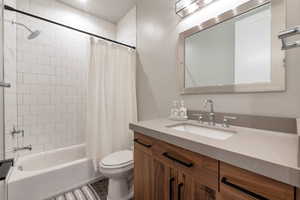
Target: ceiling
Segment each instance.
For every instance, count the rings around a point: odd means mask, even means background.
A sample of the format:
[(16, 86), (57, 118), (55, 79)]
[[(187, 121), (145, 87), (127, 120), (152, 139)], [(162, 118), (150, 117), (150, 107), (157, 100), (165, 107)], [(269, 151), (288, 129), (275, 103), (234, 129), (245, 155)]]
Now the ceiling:
[(137, 0), (56, 0), (58, 1), (65, 4), (70, 6), (84, 11), (114, 23), (116, 23), (135, 5), (136, 1)]

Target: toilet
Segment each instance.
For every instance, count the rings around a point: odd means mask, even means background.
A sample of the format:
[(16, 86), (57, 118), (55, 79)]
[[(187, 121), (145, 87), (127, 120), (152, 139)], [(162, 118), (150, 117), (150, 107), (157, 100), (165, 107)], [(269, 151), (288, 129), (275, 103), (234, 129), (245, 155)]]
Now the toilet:
[(107, 200), (129, 200), (133, 198), (133, 180), (132, 182), (133, 174), (133, 151), (129, 150), (126, 150), (117, 152), (111, 154), (102, 159), (99, 164), (99, 170), (105, 177), (109, 178), (108, 195)]

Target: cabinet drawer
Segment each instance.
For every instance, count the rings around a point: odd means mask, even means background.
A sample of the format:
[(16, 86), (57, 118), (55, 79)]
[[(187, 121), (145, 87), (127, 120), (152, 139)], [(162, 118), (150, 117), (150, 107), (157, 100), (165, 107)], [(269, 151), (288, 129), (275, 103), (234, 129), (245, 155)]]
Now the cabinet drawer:
[(134, 148), (138, 148), (139, 150), (144, 152), (145, 153), (152, 155), (152, 150), (155, 143), (155, 140), (153, 138), (149, 137), (146, 136), (139, 133), (135, 133), (134, 136)]
[(152, 148), (154, 157), (158, 159), (171, 166), (173, 166), (180, 171), (194, 178), (199, 180), (201, 184), (208, 186), (212, 189), (217, 190), (218, 188), (218, 161), (202, 155), (186, 150), (164, 142), (157, 140)]
[(221, 162), (220, 165), (220, 192), (222, 197), (224, 197), (220, 199), (232, 200), (236, 200), (243, 199), (248, 200), (252, 199), (263, 200), (293, 200), (295, 191), (294, 187), (291, 186), (254, 173), (238, 168), (228, 164)]

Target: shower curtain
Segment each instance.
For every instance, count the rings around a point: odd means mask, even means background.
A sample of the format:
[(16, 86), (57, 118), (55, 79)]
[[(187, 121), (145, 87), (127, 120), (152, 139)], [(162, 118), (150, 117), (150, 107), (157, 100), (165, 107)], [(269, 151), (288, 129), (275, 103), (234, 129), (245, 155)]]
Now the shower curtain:
[(105, 156), (113, 152), (130, 148), (133, 135), (129, 128), (129, 123), (137, 121), (136, 85), (136, 53), (135, 51), (122, 46), (106, 42), (106, 41), (91, 39), (91, 54), (88, 78), (87, 120), (86, 125), (86, 140), (88, 157), (92, 159), (94, 164), (95, 170), (98, 170), (99, 161)]

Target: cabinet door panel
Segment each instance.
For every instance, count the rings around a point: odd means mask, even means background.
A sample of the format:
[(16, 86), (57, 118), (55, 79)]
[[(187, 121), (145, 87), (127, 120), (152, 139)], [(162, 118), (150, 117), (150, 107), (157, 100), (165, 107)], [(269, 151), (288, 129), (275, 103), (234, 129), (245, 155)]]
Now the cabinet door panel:
[(179, 190), (178, 196), (178, 200), (215, 200), (216, 198), (216, 192), (212, 189), (211, 189), (206, 186), (202, 185), (200, 181), (196, 178), (185, 173), (179, 173), (178, 180), (178, 192)]
[(162, 163), (155, 159), (153, 161), (154, 179), (153, 183), (154, 191), (154, 200), (166, 200), (166, 196), (165, 192), (167, 189), (167, 182), (166, 178), (167, 174), (167, 170), (166, 166)]
[(218, 161), (210, 158), (175, 146), (161, 141), (156, 141), (156, 144), (154, 145), (152, 150), (154, 155), (165, 162), (173, 166), (177, 169), (193, 177), (197, 177), (199, 181), (203, 184), (208, 186), (216, 190), (218, 189)]
[(154, 157), (153, 163), (154, 179), (153, 183), (154, 191), (154, 200), (175, 200), (175, 187), (177, 183), (177, 171), (165, 163)]
[(152, 165), (153, 161), (152, 156), (139, 149), (139, 147), (135, 147), (134, 154), (135, 165), (134, 170), (134, 186), (135, 200), (153, 200), (153, 172)]

